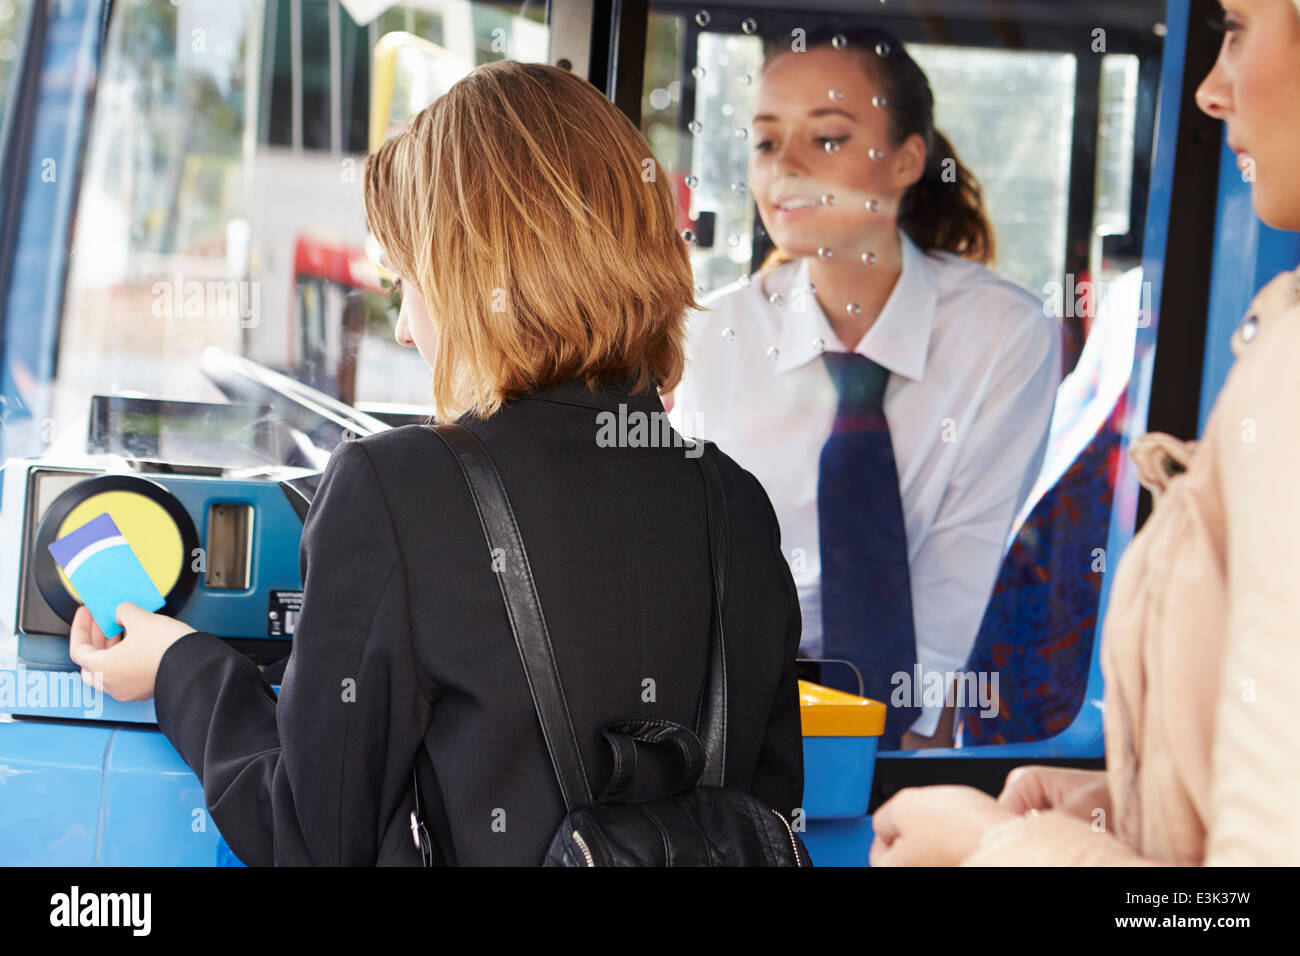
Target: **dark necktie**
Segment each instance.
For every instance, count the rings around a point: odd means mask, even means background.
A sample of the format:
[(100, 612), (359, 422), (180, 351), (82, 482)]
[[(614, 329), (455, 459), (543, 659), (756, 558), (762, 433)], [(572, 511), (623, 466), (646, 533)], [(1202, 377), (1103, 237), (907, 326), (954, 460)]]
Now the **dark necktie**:
[[(821, 566), (823, 657), (850, 660), (861, 671), (864, 695), (888, 705), (885, 733), (878, 742), (881, 749), (897, 749), (902, 734), (920, 715), (920, 708), (911, 706), (916, 653), (907, 544), (896, 465), (888, 425), (883, 413), (883, 396), (890, 373), (886, 368), (858, 353), (827, 352), (822, 355), (839, 397), (832, 432), (822, 449), (819, 464), (818, 507)], [(823, 668), (829, 686), (857, 693), (856, 679), (846, 667)], [(890, 703), (894, 673), (905, 673), (906, 706), (896, 707)]]

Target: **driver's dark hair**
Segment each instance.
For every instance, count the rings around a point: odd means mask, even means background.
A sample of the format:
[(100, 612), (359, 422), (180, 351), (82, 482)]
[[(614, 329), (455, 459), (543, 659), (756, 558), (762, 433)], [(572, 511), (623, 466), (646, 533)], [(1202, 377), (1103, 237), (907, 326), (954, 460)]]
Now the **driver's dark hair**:
[[(927, 77), (896, 37), (883, 29), (858, 26), (837, 26), (832, 23), (806, 31), (797, 38), (789, 32), (764, 36), (764, 62), (769, 63), (778, 55), (796, 49), (810, 50), (823, 47), (835, 47), (855, 54), (886, 100), (882, 107), (888, 115), (891, 146), (897, 147), (913, 134), (919, 135), (927, 148), (924, 174), (903, 194), (898, 211), (898, 225), (922, 251), (943, 250), (986, 265), (995, 258), (994, 232), (983, 206), (982, 192), (976, 177), (962, 164), (949, 140), (934, 127), (934, 97)], [(765, 268), (789, 258), (775, 249), (764, 264)], [(798, 38), (804, 46), (793, 46)]]

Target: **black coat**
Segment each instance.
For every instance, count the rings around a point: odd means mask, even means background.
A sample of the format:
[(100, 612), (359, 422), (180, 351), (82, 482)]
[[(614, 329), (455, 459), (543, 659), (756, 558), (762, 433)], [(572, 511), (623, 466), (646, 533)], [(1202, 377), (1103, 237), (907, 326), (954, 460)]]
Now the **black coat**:
[[(210, 634), (196, 630), (166, 650), (156, 680), (158, 726), (201, 780), (211, 817), (237, 856), (247, 864), (420, 865), (408, 822), (413, 805), (412, 767), (423, 746), (419, 790), (440, 861), (465, 865), (538, 865), (564, 811), (512, 635), (488, 548), (463, 475), (442, 440), (419, 424), (341, 443), (329, 460), (304, 525), (300, 554), (305, 596), (279, 700), (253, 663)], [(462, 420), (480, 437), (497, 464), (519, 520), (593, 795), (601, 791), (613, 767), (601, 727), (620, 716), (654, 716), (692, 725), (706, 670), (711, 598), (703, 480), (683, 447), (603, 447), (601, 412), (664, 412), (657, 395), (613, 387), (592, 394), (579, 382), (565, 382), (509, 403), (487, 421)], [(716, 454), (727, 503), (731, 551), (724, 613), (729, 700), (726, 786), (743, 789), (788, 816), (802, 802), (803, 768), (795, 663), (802, 625), (797, 597), (769, 500), (757, 480), (724, 454)], [(646, 752), (632, 797), (659, 796), (673, 779), (667, 755)]]

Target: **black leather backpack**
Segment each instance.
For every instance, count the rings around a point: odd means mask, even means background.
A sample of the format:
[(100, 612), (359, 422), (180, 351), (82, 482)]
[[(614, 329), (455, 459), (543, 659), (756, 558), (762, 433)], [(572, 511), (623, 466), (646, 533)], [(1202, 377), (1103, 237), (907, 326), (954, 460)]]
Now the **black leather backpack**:
[[(555, 866), (813, 866), (807, 850), (784, 816), (744, 791), (723, 786), (726, 746), (726, 679), (722, 613), (727, 553), (726, 515), (721, 481), (706, 441), (697, 460), (704, 476), (714, 595), (709, 672), (697, 711), (696, 731), (666, 719), (630, 718), (610, 722), (602, 731), (614, 755), (614, 772), (601, 794), (593, 801), (552, 653), (548, 632), (515, 518), (499, 474), (486, 449), (472, 432), (455, 424), (429, 426), (451, 449), (466, 476), (490, 550), (506, 554), (505, 569), (498, 577), (531, 694), (568, 814), (561, 822), (541, 864)], [(636, 742), (672, 746), (681, 774), (670, 796), (635, 804), (621, 800), (637, 766)], [(412, 826), (427, 865), (434, 855), (419, 812), (418, 780)]]

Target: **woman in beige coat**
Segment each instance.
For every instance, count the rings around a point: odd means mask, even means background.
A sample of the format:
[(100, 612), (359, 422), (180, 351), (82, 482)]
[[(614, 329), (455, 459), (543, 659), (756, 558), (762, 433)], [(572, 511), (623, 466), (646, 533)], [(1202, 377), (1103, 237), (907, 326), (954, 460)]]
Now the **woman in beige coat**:
[[(966, 786), (907, 789), (878, 809), (872, 865), (1099, 864), (1300, 864), (1300, 736), (1294, 711), (1300, 702), (1300, 483), (1300, 271), (1280, 275), (1261, 290), (1230, 343), (1238, 359), (1215, 403), (1201, 442), (1182, 442), (1165, 435), (1144, 435), (1130, 449), (1142, 484), (1152, 490), (1156, 506), (1119, 564), (1102, 635), (1106, 771), (1029, 767), (1011, 773), (998, 800)], [(1300, 0), (1223, 0), (1225, 37), (1217, 62), (1196, 93), (1200, 109), (1227, 122), (1228, 140), (1244, 170), (1253, 170), (1252, 202), (1262, 221), (1281, 229), (1300, 230)]]

